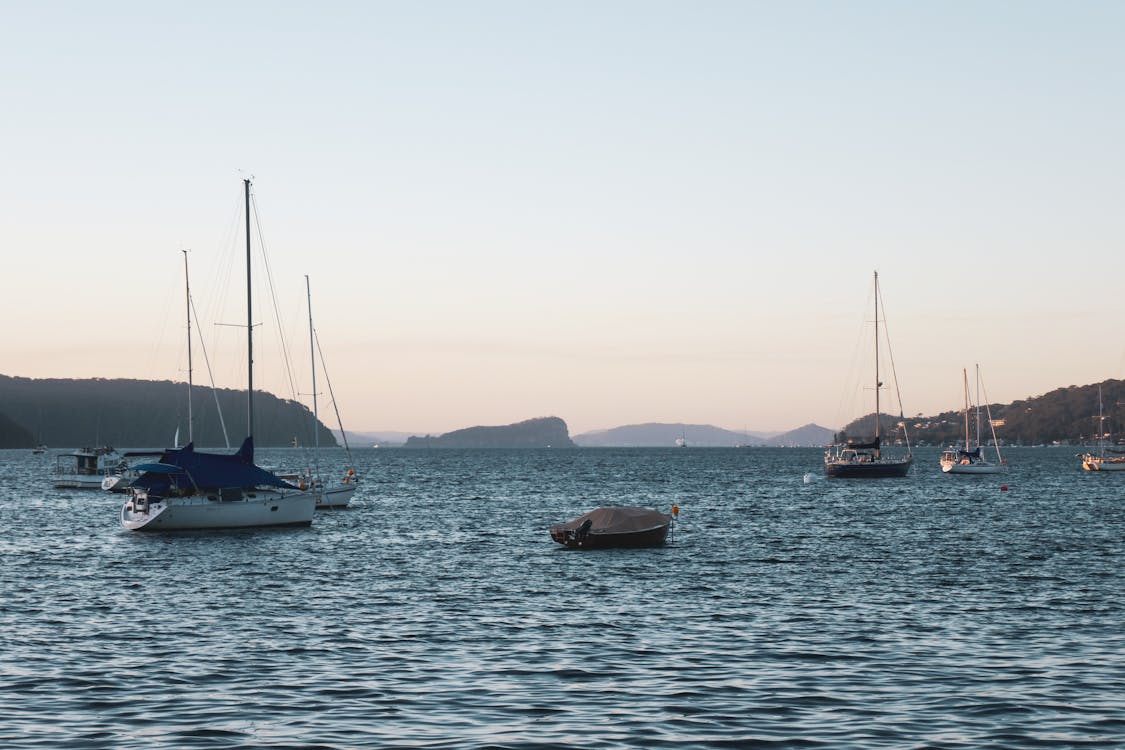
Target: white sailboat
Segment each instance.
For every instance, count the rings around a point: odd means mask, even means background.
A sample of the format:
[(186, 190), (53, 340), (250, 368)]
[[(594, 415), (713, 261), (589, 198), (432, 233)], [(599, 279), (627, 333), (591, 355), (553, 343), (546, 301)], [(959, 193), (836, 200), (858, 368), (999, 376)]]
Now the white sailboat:
[(247, 178), (244, 182), (246, 213), (247, 327), (248, 386), (247, 391), (247, 436), (240, 449), (233, 455), (198, 452), (194, 450), (189, 416), (189, 442), (184, 448), (165, 449), (158, 461), (133, 467), (143, 473), (130, 485), (129, 496), (120, 511), (122, 525), (127, 529), (137, 531), (185, 530), (310, 525), (314, 514), (316, 499), (314, 492), (296, 487), (254, 463), (253, 428), (253, 330), (251, 284), (251, 257), (250, 182)]
[[(349, 467), (342, 483), (330, 485), (322, 477), (319, 464), (320, 454), (318, 405), (316, 381), (317, 367), (316, 351), (318, 346), (313, 323), (309, 277), (305, 275), (309, 324), (310, 358), (312, 366), (313, 430), (314, 438), (314, 462), (309, 485), (316, 498), (316, 509), (333, 509), (346, 508), (355, 492), (358, 478), (353, 467)], [(347, 439), (341, 421), (340, 430), (347, 449)], [(336, 412), (339, 421), (339, 411), (337, 407)], [(333, 395), (332, 399), (335, 408), (335, 399)], [(331, 385), (329, 381), (329, 388), (331, 396)]]
[(1125, 471), (1125, 455), (1106, 446), (1106, 439), (1108, 434), (1105, 428), (1105, 420), (1102, 397), (1101, 385), (1099, 385), (1099, 413), (1098, 417), (1099, 423), (1098, 446), (1097, 451), (1088, 452), (1080, 456), (1083, 469), (1087, 471)]
[(976, 417), (975, 446), (971, 439), (969, 424), (970, 404), (967, 371), (963, 369), (964, 416), (964, 441), (961, 449), (951, 448), (944, 451), (939, 462), (943, 472), (953, 474), (993, 474), (1005, 472), (1008, 468), (1007, 460), (1001, 456), (999, 442), (995, 430), (995, 423), (991, 416), (990, 407), (986, 406), (996, 457), (995, 463), (984, 456), (980, 438), (980, 401), (981, 379), (978, 363), (976, 367), (977, 394), (975, 408)]
[[(827, 478), (898, 478), (906, 476), (912, 464), (913, 458), (907, 437), (906, 454), (902, 456), (884, 455), (882, 449), (882, 438), (880, 432), (880, 390), (883, 384), (879, 376), (879, 313), (882, 308), (877, 270), (874, 274), (875, 349), (874, 353), (875, 389), (874, 438), (869, 441), (848, 440), (844, 443), (830, 446), (824, 456), (824, 471)], [(896, 392), (898, 388), (896, 376), (895, 382)]]

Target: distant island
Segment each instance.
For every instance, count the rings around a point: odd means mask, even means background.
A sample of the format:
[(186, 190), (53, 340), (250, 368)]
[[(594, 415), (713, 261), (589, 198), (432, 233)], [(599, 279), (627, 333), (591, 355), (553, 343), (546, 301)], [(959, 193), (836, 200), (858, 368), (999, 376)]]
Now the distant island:
[(440, 449), (524, 448), (571, 448), (576, 447), (570, 438), (566, 423), (558, 417), (541, 417), (503, 426), (479, 426), (462, 429), (436, 436), (413, 436), (407, 439), (404, 447), (415, 449), (423, 448)]
[(688, 447), (755, 447), (766, 446), (789, 447), (822, 446), (831, 440), (833, 433), (831, 429), (811, 424), (784, 433), (737, 432), (709, 425), (676, 423), (643, 423), (584, 433), (575, 436), (574, 440), (580, 447), (670, 447), (680, 445)]
[[(0, 375), (0, 448), (30, 448), (41, 442), (53, 448), (106, 445), (128, 448), (158, 448), (170, 446), (179, 427), (181, 441), (186, 441), (186, 383), (119, 379), (35, 379)], [(356, 444), (402, 444), (410, 448), (484, 448), (673, 447), (680, 441), (691, 447), (777, 446), (781, 447), (822, 446), (833, 441), (833, 430), (812, 424), (783, 433), (732, 431), (712, 426), (677, 423), (649, 423), (589, 432), (571, 438), (565, 421), (557, 417), (543, 417), (505, 426), (468, 428), (435, 436), (404, 433), (347, 433)], [(1096, 384), (1060, 388), (1040, 396), (989, 407), (1000, 441), (1008, 445), (1091, 444), (1102, 436), (1112, 442), (1125, 442), (1125, 381), (1109, 380)], [(194, 442), (201, 447), (222, 446), (225, 441), (215, 401), (219, 402), (231, 444), (237, 444), (244, 436), (246, 420), (246, 391), (193, 387)], [(312, 413), (303, 404), (258, 391), (255, 400), (257, 446), (312, 445), (314, 438)], [(889, 441), (901, 440), (903, 422), (914, 445), (950, 445), (962, 437), (964, 420), (957, 409), (931, 416), (917, 415), (907, 418), (881, 414), (880, 432)], [(873, 414), (846, 424), (838, 436), (863, 438), (873, 434)], [(316, 429), (321, 446), (338, 445), (334, 433), (318, 421)], [(984, 442), (992, 437), (987, 421), (982, 423)], [(1105, 419), (1099, 419), (1099, 390)]]

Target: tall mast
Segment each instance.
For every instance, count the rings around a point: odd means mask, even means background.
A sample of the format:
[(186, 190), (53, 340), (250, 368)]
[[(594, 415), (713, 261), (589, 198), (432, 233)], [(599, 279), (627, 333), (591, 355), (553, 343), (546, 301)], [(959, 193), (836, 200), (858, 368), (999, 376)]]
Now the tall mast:
[(310, 359), (312, 374), (312, 393), (314, 422), (313, 426), (314, 440), (314, 480), (319, 477), (319, 425), (317, 401), (316, 374), (316, 361), (314, 343), (314, 333), (311, 302), (311, 289), (308, 275), (305, 275), (309, 317)]
[(187, 250), (183, 250), (185, 271), (185, 288), (187, 331), (188, 380), (187, 398), (188, 414), (188, 442), (193, 443), (192, 385), (192, 376), (193, 372), (191, 338), (191, 308), (190, 285), (188, 269), (188, 259)]
[(976, 424), (975, 426), (976, 446), (979, 450), (981, 444), (980, 441), (980, 386), (979, 363), (975, 365), (976, 387), (976, 407), (975, 412)]
[(1105, 435), (1104, 424), (1105, 419), (1103, 415), (1103, 410), (1102, 387), (1100, 383), (1098, 388), (1099, 394), (1099, 425), (1098, 444), (1102, 449), (1102, 453), (1104, 456), (1104, 439)]
[(876, 443), (875, 454), (876, 458), (881, 457), (881, 448), (879, 444), (880, 428), (879, 423), (880, 405), (879, 356), (879, 303), (878, 272), (874, 271), (874, 278), (875, 349), (875, 430), (874, 434)]
[(969, 432), (969, 423), (968, 412), (969, 406), (967, 380), (967, 370), (963, 368), (963, 387), (964, 407), (963, 411), (964, 429), (964, 451), (970, 451)]
[(251, 267), (251, 232), (250, 209), (250, 179), (244, 179), (245, 205), (246, 255), (247, 307), (248, 382), (247, 395), (247, 436), (253, 436), (253, 348), (252, 333), (253, 329), (252, 314)]

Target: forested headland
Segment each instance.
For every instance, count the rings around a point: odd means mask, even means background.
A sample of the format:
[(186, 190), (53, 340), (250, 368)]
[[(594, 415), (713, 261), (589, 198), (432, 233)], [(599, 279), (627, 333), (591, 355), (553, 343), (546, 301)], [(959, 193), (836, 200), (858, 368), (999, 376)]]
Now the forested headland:
[[(998, 440), (1003, 444), (1034, 445), (1065, 444), (1094, 444), (1100, 438), (1112, 442), (1125, 438), (1125, 380), (1108, 380), (1098, 384), (1060, 388), (1039, 396), (1002, 404), (981, 405), (981, 443), (987, 443), (993, 439), (988, 417), (990, 411)], [(912, 444), (951, 445), (964, 437), (964, 417), (961, 409), (927, 417), (919, 414), (903, 419), (899, 416), (883, 414), (880, 420), (880, 431), (888, 440), (901, 439), (904, 432), (899, 423), (904, 421)], [(842, 433), (849, 437), (860, 438), (873, 435), (873, 415), (870, 414), (847, 425)], [(970, 430), (976, 434), (976, 409), (970, 413)], [(1099, 387), (1101, 388), (1102, 418), (1099, 420)]]
[(571, 448), (576, 447), (570, 438), (566, 422), (557, 417), (542, 417), (502, 426), (480, 426), (462, 429), (436, 436), (410, 437), (405, 444), (405, 448), (446, 448), (469, 449), (494, 448)]
[[(188, 392), (186, 382), (117, 379), (33, 379), (0, 375), (0, 448), (23, 448), (42, 443), (52, 447), (74, 447), (108, 445), (120, 448), (161, 448), (171, 446), (178, 430), (181, 444), (188, 441)], [(224, 422), (230, 445), (236, 448), (247, 435), (247, 403), (245, 391), (194, 386), (192, 390), (193, 438), (198, 447), (224, 447)], [(299, 445), (313, 445), (314, 439), (312, 411), (303, 404), (260, 391), (254, 391), (255, 443), (259, 447), (291, 445), (295, 438)], [(337, 446), (335, 437), (322, 422), (317, 422), (320, 446)]]

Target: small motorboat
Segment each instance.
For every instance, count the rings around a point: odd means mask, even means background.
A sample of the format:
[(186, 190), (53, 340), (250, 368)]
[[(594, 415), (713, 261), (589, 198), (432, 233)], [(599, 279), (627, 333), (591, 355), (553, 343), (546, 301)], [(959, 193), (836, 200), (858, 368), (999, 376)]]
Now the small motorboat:
[(613, 506), (598, 508), (563, 524), (552, 526), (549, 531), (553, 540), (571, 549), (595, 549), (629, 547), (647, 547), (660, 546), (664, 543), (673, 520), (673, 515), (646, 508)]

